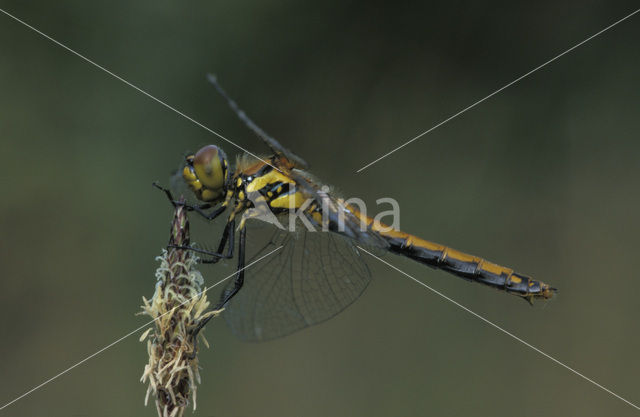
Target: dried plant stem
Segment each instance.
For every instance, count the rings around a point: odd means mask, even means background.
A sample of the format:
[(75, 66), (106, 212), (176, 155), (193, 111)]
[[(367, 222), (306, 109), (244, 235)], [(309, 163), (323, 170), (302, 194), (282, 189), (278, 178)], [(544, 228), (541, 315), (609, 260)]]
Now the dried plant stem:
[[(142, 313), (155, 319), (154, 326), (145, 331), (140, 340), (146, 340), (149, 359), (140, 381), (149, 383), (145, 400), (146, 406), (150, 394), (154, 394), (159, 417), (182, 417), (190, 399), (196, 409), (196, 389), (200, 379), (197, 356), (194, 354), (195, 342), (192, 331), (201, 319), (218, 315), (222, 310), (206, 312), (210, 304), (205, 293), (202, 292), (203, 278), (195, 268), (197, 264), (197, 258), (192, 251), (175, 248), (171, 246), (186, 246), (190, 245), (189, 225), (185, 207), (176, 203), (172, 225), (169, 249), (163, 251), (157, 259), (161, 264), (156, 271), (157, 282), (155, 292), (151, 300), (143, 299)], [(203, 339), (204, 345), (208, 343)]]

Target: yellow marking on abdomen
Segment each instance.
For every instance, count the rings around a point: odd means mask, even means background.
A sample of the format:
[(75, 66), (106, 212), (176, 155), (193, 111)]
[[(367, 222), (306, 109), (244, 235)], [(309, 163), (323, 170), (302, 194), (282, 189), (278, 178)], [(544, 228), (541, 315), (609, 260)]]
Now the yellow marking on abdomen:
[(481, 259), (479, 264), (478, 269), (497, 275), (502, 275), (504, 274), (508, 276), (515, 272), (511, 269), (482, 259)]
[(445, 246), (445, 250), (448, 258), (451, 258), (462, 262), (469, 263), (473, 262), (478, 263), (482, 259), (471, 255), (467, 254), (457, 250)]
[[(403, 254), (411, 258), (454, 274), (521, 296), (530, 302), (534, 298), (551, 298), (556, 290), (547, 284), (524, 276), (517, 276), (514, 270), (485, 260), (481, 258), (456, 250), (440, 244), (422, 239), (418, 237), (389, 227), (361, 213), (353, 207), (347, 206), (350, 212), (373, 231), (390, 242), (396, 248), (395, 253)], [(419, 254), (419, 248), (432, 253), (426, 254)], [(537, 290), (530, 292), (525, 288), (530, 288), (540, 286)]]
[(407, 237), (407, 246), (416, 246), (424, 248), (428, 250), (435, 251), (440, 251), (444, 252), (447, 248), (446, 246), (422, 239), (410, 234), (405, 234)]

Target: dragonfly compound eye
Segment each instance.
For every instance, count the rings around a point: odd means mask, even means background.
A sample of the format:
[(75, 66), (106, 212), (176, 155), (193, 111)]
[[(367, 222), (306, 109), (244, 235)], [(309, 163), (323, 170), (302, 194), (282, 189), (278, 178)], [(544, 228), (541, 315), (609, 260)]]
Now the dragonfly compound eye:
[(202, 148), (193, 156), (187, 157), (187, 163), (183, 170), (183, 177), (187, 183), (201, 201), (214, 201), (224, 196), (228, 173), (228, 165), (226, 156), (222, 150), (214, 145), (209, 145)]

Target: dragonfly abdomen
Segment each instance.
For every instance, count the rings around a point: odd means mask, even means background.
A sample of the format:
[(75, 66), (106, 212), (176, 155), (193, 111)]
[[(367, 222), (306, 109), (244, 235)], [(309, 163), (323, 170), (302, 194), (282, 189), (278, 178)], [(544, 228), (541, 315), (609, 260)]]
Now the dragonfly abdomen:
[(520, 296), (530, 301), (534, 298), (552, 298), (555, 289), (546, 284), (516, 272), (509, 268), (495, 264), (478, 257), (461, 252), (443, 245), (424, 240), (406, 233), (397, 231), (379, 232), (389, 243), (391, 252), (402, 255), (429, 266), (440, 269), (469, 280), (478, 282), (509, 293)]

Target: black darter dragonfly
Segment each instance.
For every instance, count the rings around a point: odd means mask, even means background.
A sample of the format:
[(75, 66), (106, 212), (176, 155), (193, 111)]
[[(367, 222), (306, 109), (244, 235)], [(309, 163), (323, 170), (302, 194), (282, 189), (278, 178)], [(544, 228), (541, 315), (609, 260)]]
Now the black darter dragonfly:
[[(223, 90), (212, 75), (210, 80), (241, 120), (269, 146), (273, 156), (263, 159), (241, 156), (232, 170), (223, 150), (214, 145), (205, 146), (193, 155), (187, 156), (182, 175), (188, 186), (203, 204), (191, 208), (210, 221), (230, 210), (217, 252), (193, 249), (212, 257), (204, 262), (213, 263), (221, 259), (233, 258), (238, 232), (238, 273), (222, 292), (218, 308), (225, 307), (224, 315), (233, 333), (243, 340), (258, 341), (280, 337), (331, 318), (358, 298), (369, 283), (370, 273), (359, 245), (397, 254), (466, 279), (521, 297), (531, 302), (535, 299), (547, 299), (553, 296), (555, 289), (546, 284), (516, 272), (511, 269), (389, 227), (363, 214), (354, 206), (334, 195), (306, 172), (307, 166), (304, 160), (286, 149), (256, 125)], [(280, 250), (245, 271), (247, 224), (260, 220), (289, 216), (294, 211), (304, 223), (327, 231), (308, 232), (303, 226), (294, 230), (276, 228), (267, 243), (253, 255), (255, 259), (280, 246)], [(205, 325), (206, 321), (200, 324), (196, 332)]]

